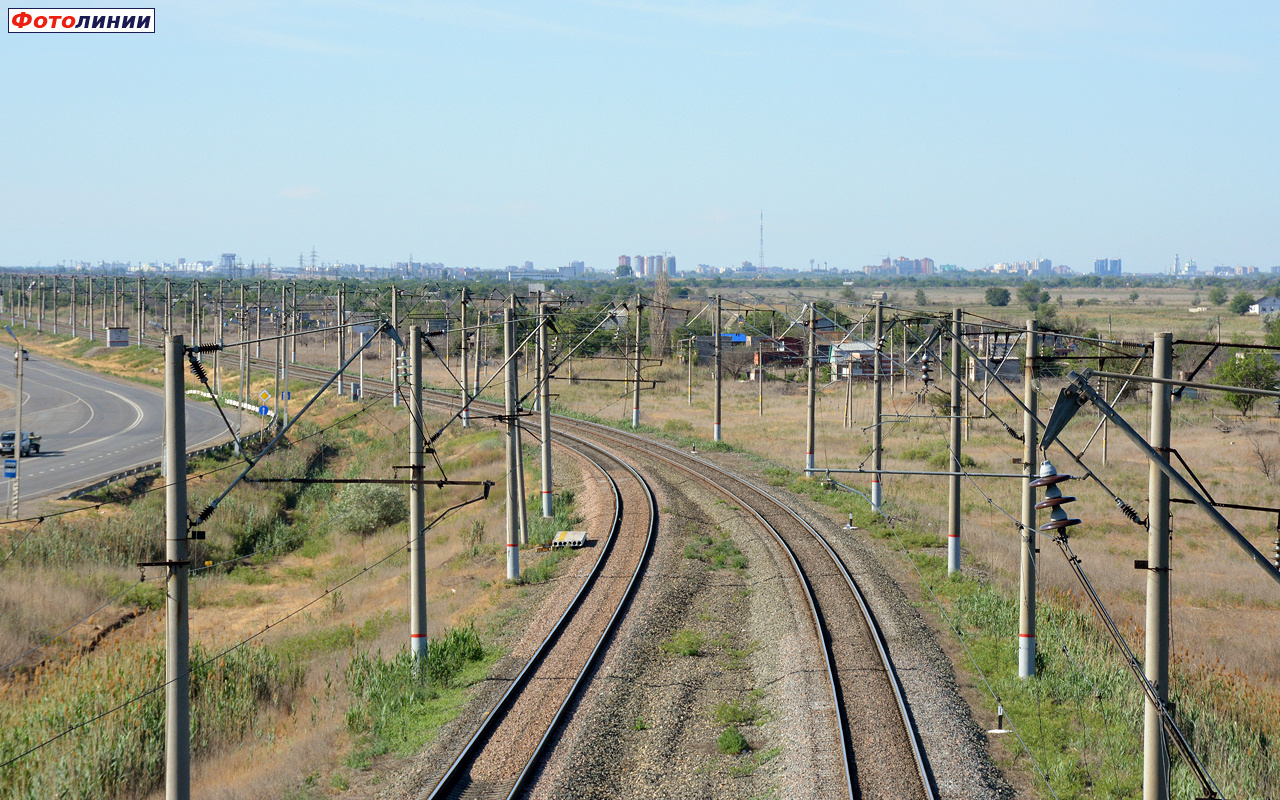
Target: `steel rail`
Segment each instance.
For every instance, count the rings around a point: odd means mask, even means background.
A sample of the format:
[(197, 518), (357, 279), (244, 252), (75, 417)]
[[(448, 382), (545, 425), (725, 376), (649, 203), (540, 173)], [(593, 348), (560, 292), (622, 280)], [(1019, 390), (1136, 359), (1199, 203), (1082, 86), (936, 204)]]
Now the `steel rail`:
[[(428, 795), (428, 800), (444, 799), (466, 789), (465, 779), (470, 769), (537, 670), (552, 650), (596, 583), (611, 553), (622, 523), (623, 501), (616, 481), (597, 460), (583, 453), (584, 457), (599, 469), (609, 482), (615, 497), (615, 515), (611, 529), (600, 555), (587, 578), (551, 631), (486, 716), (483, 722)], [(630, 603), (653, 549), (658, 517), (656, 499), (650, 487), (636, 471), (616, 456), (600, 447), (568, 435), (556, 434), (595, 450), (616, 461), (634, 476), (646, 493), (650, 508), (650, 524), (644, 550), (626, 590), (605, 629), (570, 688), (568, 694), (536, 747), (532, 756), (505, 797), (515, 797), (532, 777), (551, 737), (558, 728), (567, 710), (585, 684), (587, 675), (599, 660), (605, 642), (610, 639)]]
[[(606, 438), (621, 442), (632, 440), (629, 445), (709, 483), (750, 511), (778, 539), (804, 583), (812, 605), (813, 600), (807, 575), (803, 574), (793, 551), (773, 525), (766, 520), (753, 505), (721, 484), (711, 480), (702, 472), (667, 455), (656, 454), (651, 448), (658, 448), (688, 461), (696, 462), (701, 469), (717, 473), (721, 478), (730, 480), (763, 497), (799, 524), (814, 537), (836, 566), (862, 611), (895, 698), (925, 795), (933, 800), (938, 794), (927, 765), (919, 732), (907, 706), (905, 694), (888, 650), (887, 641), (862, 592), (844, 564), (824, 536), (792, 509), (736, 475), (710, 462), (664, 444), (643, 438), (596, 423), (562, 418), (561, 423), (569, 422), (593, 428)], [(848, 725), (844, 717), (844, 705), (837, 699), (846, 749), (845, 759), (848, 766), (850, 742)], [(821, 622), (829, 672), (834, 687), (834, 672), (830, 668), (830, 638)], [(853, 769), (847, 768), (852, 780)]]

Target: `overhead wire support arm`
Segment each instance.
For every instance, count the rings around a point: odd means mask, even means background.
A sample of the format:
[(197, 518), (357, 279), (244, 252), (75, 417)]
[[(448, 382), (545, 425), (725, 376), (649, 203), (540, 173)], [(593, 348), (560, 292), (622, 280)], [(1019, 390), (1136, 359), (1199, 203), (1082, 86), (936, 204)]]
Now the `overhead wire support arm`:
[[(188, 346), (184, 348), (191, 371), (206, 389), (224, 423), (231, 435), (235, 444), (237, 453), (244, 455), (245, 449), (238, 433), (227, 417), (218, 399), (217, 394), (210, 384), (207, 373), (203, 365), (197, 357), (200, 353), (222, 350), (222, 345), (214, 344), (194, 347)], [(245, 457), (246, 463), (249, 458)]]
[(337, 371), (322, 385), (297, 414), (293, 416), (256, 456), (249, 460), (245, 468), (222, 493), (217, 496), (197, 517), (195, 524), (202, 523), (212, 515), (219, 505), (237, 485), (246, 479), (248, 474), (273, 448), (308, 410), (346, 370), (372, 342), (380, 334), (386, 333), (401, 346), (398, 335), (384, 318), (373, 334), (342, 363)]
[[(1091, 479), (1101, 487), (1112, 499), (1123, 514), (1136, 524), (1146, 526), (1136, 510), (1121, 498), (1099, 477), (1083, 462), (1082, 457), (1076, 454), (1059, 439), (1047, 436), (1042, 439), (1041, 449), (1045, 451), (1050, 443), (1054, 443), (1085, 470), (1084, 478)], [(1024, 412), (1030, 411), (1023, 402), (1009, 387), (997, 373), (991, 373), (995, 380)], [(961, 342), (961, 346), (973, 357), (977, 357), (967, 345)], [(1046, 424), (1033, 415), (1034, 423), (1044, 428)]]
[(1135, 430), (1087, 381), (1094, 374), (1087, 369), (1082, 373), (1071, 372), (1068, 377), (1071, 383), (1062, 389), (1049, 422), (1045, 427), (1042, 448), (1057, 440), (1058, 435), (1078, 410), (1087, 403), (1092, 403), (1155, 464), (1216, 524), (1227, 533), (1238, 546), (1276, 583), (1280, 585), (1280, 571), (1239, 532), (1217, 509), (1212, 501), (1203, 495)]

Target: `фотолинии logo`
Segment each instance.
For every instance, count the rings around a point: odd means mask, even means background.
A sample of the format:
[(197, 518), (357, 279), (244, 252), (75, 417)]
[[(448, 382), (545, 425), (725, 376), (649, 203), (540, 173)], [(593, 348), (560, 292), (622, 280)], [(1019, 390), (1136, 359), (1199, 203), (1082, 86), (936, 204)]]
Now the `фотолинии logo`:
[(7, 16), (9, 33), (30, 33), (59, 32), (76, 33), (91, 32), (114, 33), (155, 32), (155, 8), (141, 8), (107, 9), (101, 8), (9, 8)]

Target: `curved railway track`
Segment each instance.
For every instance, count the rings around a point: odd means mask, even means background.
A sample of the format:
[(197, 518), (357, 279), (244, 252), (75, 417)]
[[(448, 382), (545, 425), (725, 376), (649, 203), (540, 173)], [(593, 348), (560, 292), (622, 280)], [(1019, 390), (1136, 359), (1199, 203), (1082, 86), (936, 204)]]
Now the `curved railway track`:
[(574, 703), (624, 614), (652, 552), (657, 529), (658, 511), (653, 492), (637, 471), (599, 446), (568, 435), (561, 437), (598, 468), (608, 480), (615, 498), (615, 517), (601, 553), (583, 585), (556, 624), (427, 797), (436, 800), (448, 798), (508, 798), (520, 795), (537, 769), (568, 708)]
[[(843, 749), (846, 783), (839, 793), (849, 797), (936, 798), (939, 794), (883, 633), (854, 577), (829, 541), (795, 511), (754, 484), (708, 461), (663, 444), (596, 423), (556, 416), (555, 437), (599, 450), (644, 483), (635, 469), (588, 439), (607, 442), (618, 450), (631, 451), (704, 484), (749, 512), (785, 553), (808, 597), (817, 635), (822, 641)], [(431, 798), (472, 796), (507, 797), (518, 795), (572, 695), (559, 704), (556, 719), (513, 784), (498, 783), (482, 787), (474, 781), (444, 789), (448, 774)], [(459, 395), (429, 390), (424, 392), (426, 401), (456, 412), (461, 406)], [(290, 372), (297, 377), (328, 379), (332, 371), (291, 365)], [(493, 712), (467, 748), (483, 747), (492, 719), (504, 715)], [(390, 393), (390, 382), (366, 379), (366, 390), (369, 395)], [(635, 572), (626, 600), (616, 606), (610, 623), (615, 625), (640, 575)], [(473, 400), (471, 408), (486, 413), (501, 414), (496, 404)], [(464, 753), (449, 774), (464, 771), (458, 764), (469, 758), (474, 766), (478, 756)], [(566, 616), (580, 608), (587, 589), (585, 584)], [(485, 789), (485, 794), (463, 794), (467, 786)], [(530, 662), (526, 672), (542, 659), (542, 649)], [(573, 683), (576, 693), (587, 667)], [(502, 699), (516, 692), (518, 680)], [(598, 656), (601, 645), (597, 643), (591, 658)], [(656, 506), (650, 523), (656, 527)], [(577, 431), (581, 436), (568, 435), (565, 430)]]

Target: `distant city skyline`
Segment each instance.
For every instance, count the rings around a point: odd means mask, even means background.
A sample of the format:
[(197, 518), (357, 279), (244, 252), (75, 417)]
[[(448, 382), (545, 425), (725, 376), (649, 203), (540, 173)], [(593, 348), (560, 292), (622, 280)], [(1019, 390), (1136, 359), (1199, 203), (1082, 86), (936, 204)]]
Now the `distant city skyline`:
[(1101, 253), (1123, 260), (1125, 273), (1168, 273), (1178, 253), (1203, 267), (1280, 265), (1280, 228), (1273, 224), (1280, 174), (1277, 130), (1280, 8), (1262, 3), (1187, 6), (959, 0), (948, 4), (635, 0), (554, 0), (534, 5), (495, 0), (320, 4), (172, 4), (155, 10), (155, 32), (143, 35), (9, 35), (1, 55), (11, 119), (0, 166), (0, 265), (86, 261), (216, 260), (223, 251), (284, 265), (315, 245), (329, 261), (386, 265), (416, 257), (456, 267), (584, 263), (606, 270), (619, 253), (678, 253), (683, 265), (757, 263), (764, 210), (764, 267), (855, 269), (913, 253), (972, 270), (1007, 262), (1047, 259), (1085, 274)]

